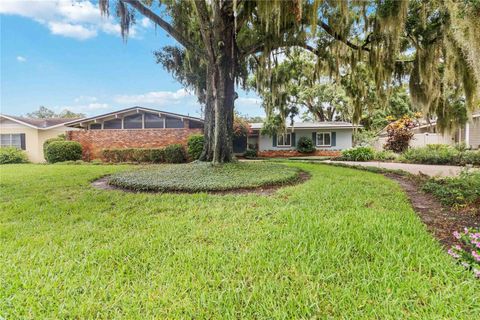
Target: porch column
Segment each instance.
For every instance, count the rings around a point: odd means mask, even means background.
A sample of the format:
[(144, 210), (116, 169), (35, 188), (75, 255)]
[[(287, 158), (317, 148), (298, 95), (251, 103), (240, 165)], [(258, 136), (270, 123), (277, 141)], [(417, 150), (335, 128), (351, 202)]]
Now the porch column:
[(469, 147), (470, 149), (470, 139), (469, 126), (469, 122), (466, 122), (465, 127), (465, 143), (468, 149)]

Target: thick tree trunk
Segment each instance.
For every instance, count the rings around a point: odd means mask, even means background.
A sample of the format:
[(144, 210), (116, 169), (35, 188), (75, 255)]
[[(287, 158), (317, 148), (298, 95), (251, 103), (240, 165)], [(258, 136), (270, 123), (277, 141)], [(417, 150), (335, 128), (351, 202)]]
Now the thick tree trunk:
[(213, 1), (213, 24), (212, 29), (204, 32), (204, 40), (209, 47), (209, 72), (207, 72), (207, 103), (205, 117), (205, 143), (201, 158), (202, 161), (210, 161), (215, 164), (233, 161), (233, 148), (232, 144), (233, 130), (233, 123), (235, 92), (235, 70), (237, 55), (237, 48), (235, 40), (234, 19), (231, 3), (227, 1), (220, 1), (218, 3)]

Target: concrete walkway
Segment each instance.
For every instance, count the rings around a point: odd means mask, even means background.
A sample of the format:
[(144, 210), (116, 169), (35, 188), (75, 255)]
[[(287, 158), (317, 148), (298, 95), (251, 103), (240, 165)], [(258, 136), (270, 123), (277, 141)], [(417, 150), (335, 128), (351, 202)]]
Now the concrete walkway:
[(430, 176), (450, 177), (459, 175), (459, 173), (466, 167), (457, 166), (435, 165), (413, 164), (400, 163), (382, 162), (364, 162), (342, 161), (334, 161), (328, 160), (322, 162), (329, 163), (336, 163), (355, 166), (375, 167), (394, 170), (402, 170), (408, 172), (412, 174), (417, 174), (421, 173)]

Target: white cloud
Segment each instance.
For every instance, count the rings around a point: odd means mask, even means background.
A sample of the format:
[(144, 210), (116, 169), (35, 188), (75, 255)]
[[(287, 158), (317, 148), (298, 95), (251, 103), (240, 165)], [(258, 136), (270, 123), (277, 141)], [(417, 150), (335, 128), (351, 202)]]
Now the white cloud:
[[(32, 19), (44, 25), (54, 34), (81, 40), (85, 40), (97, 36), (99, 32), (120, 36), (120, 25), (111, 17), (102, 17), (99, 10), (98, 5), (86, 0), (31, 0), (27, 1), (19, 0), (0, 0), (0, 14), (18, 15)], [(135, 37), (136, 31), (135, 27), (131, 27), (129, 37)], [(144, 23), (142, 20), (141, 24), (143, 27)]]
[(65, 106), (54, 108), (59, 111), (68, 110), (77, 113), (93, 114), (91, 113), (97, 114), (99, 110), (107, 110), (113, 108), (107, 103), (99, 103), (96, 102), (94, 103), (83, 104), (70, 106)]
[(180, 89), (176, 91), (156, 91), (148, 92), (144, 94), (132, 95), (119, 95), (114, 98), (115, 102), (126, 105), (154, 105), (158, 107), (165, 107), (173, 105), (187, 104), (189, 105), (198, 104), (195, 95), (191, 94), (184, 89)]
[(151, 27), (153, 25), (150, 19), (146, 18), (142, 18), (144, 19), (141, 19), (140, 23), (142, 27), (147, 28)]
[(86, 102), (90, 103), (98, 101), (97, 97), (91, 96), (83, 96), (83, 95), (74, 99), (74, 102), (77, 103), (82, 103)]
[(17, 56), (16, 59), (18, 62), (23, 63), (27, 61), (27, 59), (25, 57), (21, 56)]

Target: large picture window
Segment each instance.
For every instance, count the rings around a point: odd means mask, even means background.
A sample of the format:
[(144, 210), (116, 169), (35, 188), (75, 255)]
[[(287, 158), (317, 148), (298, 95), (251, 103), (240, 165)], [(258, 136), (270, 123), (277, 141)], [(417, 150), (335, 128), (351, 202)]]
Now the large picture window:
[(122, 119), (113, 119), (111, 120), (105, 121), (103, 127), (105, 129), (121, 129), (122, 127)]
[(127, 116), (124, 117), (124, 129), (140, 129), (143, 127), (142, 126), (143, 117), (141, 113)]
[(102, 127), (101, 123), (91, 123), (93, 124), (89, 124), (91, 125), (89, 126), (91, 130), (98, 130), (102, 129)]
[(184, 126), (183, 122), (181, 119), (170, 117), (166, 117), (166, 128), (183, 128)]
[(319, 146), (331, 146), (331, 133), (329, 132), (317, 132), (316, 137), (316, 145)]
[(164, 128), (164, 118), (162, 118), (156, 114), (149, 113), (145, 113), (145, 128)]
[(21, 138), (21, 134), (2, 134), (1, 133), (0, 138), (1, 147), (15, 147), (19, 149), (23, 148), (22, 147)]
[(286, 133), (282, 134), (278, 134), (277, 137), (277, 146), (280, 147), (287, 147), (291, 146), (291, 133)]

